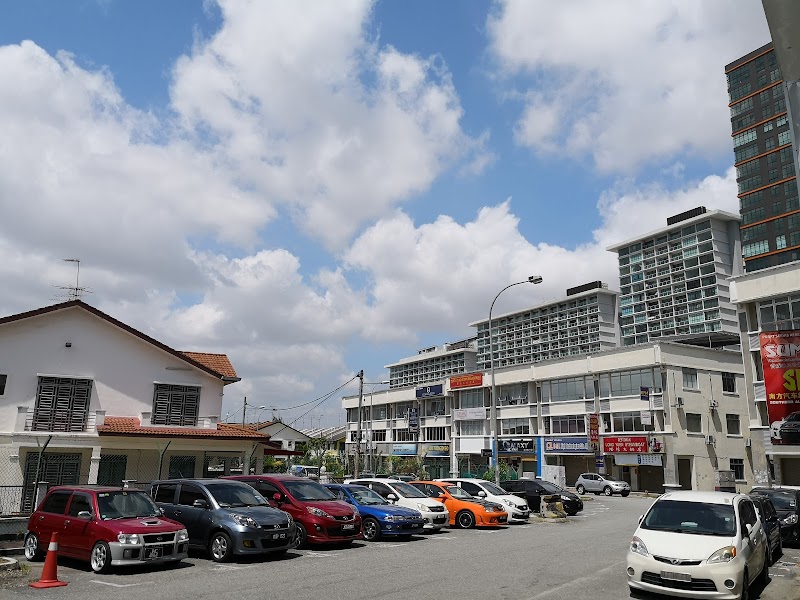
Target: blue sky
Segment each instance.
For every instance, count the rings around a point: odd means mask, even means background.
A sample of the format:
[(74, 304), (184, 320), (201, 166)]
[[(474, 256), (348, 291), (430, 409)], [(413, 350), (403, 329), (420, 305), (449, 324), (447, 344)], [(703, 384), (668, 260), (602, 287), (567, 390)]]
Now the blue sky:
[[(698, 205), (737, 211), (723, 65), (769, 41), (760, 1), (742, 0), (734, 13), (725, 0), (639, 0), (443, 2), (343, 0), (339, 2), (79, 1), (59, 3), (15, 0), (5, 3), (0, 21), (0, 131), (0, 204), (6, 217), (0, 226), (1, 270), (8, 290), (0, 298), (0, 313), (12, 314), (54, 302), (53, 286), (70, 283), (74, 271), (62, 258), (79, 257), (87, 302), (179, 349), (226, 352), (244, 380), (226, 391), (224, 412), (249, 402), (282, 408), (324, 395), (363, 368), (371, 381), (386, 379), (385, 364), (472, 333), (467, 323), (484, 317), (495, 293), (510, 282), (541, 273), (543, 285), (503, 295), (497, 309), (510, 310), (562, 297), (566, 288), (599, 278), (618, 288), (611, 243), (663, 226), (665, 217)], [(314, 413), (321, 422), (334, 425), (342, 418), (337, 397)]]

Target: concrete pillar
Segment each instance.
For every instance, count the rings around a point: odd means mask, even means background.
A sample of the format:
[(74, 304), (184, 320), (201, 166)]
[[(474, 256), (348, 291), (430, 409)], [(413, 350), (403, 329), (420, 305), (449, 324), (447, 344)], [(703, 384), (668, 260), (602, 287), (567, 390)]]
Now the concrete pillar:
[(90, 463), (88, 478), (88, 484), (97, 484), (101, 451), (101, 447), (92, 447), (92, 453)]

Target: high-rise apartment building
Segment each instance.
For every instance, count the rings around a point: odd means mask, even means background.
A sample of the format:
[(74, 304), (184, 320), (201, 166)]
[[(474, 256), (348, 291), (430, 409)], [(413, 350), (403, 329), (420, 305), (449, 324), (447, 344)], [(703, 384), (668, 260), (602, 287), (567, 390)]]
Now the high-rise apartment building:
[(403, 359), (397, 362), (385, 366), (389, 371), (390, 388), (397, 388), (422, 385), (441, 381), (452, 375), (471, 372), (476, 370), (476, 340), (472, 338), (447, 344), (441, 347), (435, 346), (419, 350), (417, 355)]
[(753, 271), (800, 259), (800, 209), (791, 134), (782, 75), (773, 47), (770, 43), (738, 59), (725, 67), (728, 84), (735, 166), (737, 170), (738, 195), (740, 202), (742, 251), (747, 272)]
[(699, 343), (723, 345), (738, 338), (738, 325), (735, 306), (731, 304), (728, 277), (741, 274), (741, 248), (739, 240), (739, 216), (719, 210), (708, 211), (702, 206), (667, 219), (666, 227), (607, 248), (618, 254), (620, 279), (619, 322), (622, 346), (644, 343), (666, 336), (688, 341), (695, 337)]

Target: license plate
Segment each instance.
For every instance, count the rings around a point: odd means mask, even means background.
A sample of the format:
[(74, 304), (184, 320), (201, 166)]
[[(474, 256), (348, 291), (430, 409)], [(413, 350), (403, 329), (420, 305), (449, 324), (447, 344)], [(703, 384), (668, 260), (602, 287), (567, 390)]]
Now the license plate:
[(412, 529), (413, 528), (417, 528), (420, 527), (420, 524), (418, 523), (415, 523), (411, 524)]
[(661, 571), (661, 578), (663, 579), (676, 581), (687, 582), (691, 582), (692, 579), (690, 574), (684, 573)]
[(162, 556), (162, 548), (149, 548), (145, 550), (145, 560), (151, 560), (159, 558)]
[(342, 530), (352, 530), (355, 528), (354, 524), (343, 524), (342, 526)]
[(286, 533), (281, 533), (277, 534), (273, 534), (272, 539), (274, 540), (281, 539), (285, 539), (286, 537)]

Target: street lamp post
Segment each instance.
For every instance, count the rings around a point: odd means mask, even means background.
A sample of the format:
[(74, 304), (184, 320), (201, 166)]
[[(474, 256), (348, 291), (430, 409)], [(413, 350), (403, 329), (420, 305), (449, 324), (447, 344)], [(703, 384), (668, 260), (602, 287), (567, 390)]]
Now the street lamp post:
[(491, 383), (491, 402), (490, 406), (491, 424), (492, 452), (492, 459), (495, 476), (495, 483), (499, 486), (500, 481), (499, 458), (499, 443), (498, 410), (496, 392), (494, 366), (494, 354), (492, 334), (492, 313), (494, 305), (501, 294), (508, 289), (514, 286), (526, 283), (537, 284), (542, 283), (542, 276), (530, 276), (525, 280), (510, 284), (501, 290), (495, 297), (490, 307), (489, 316), (489, 347), (490, 361)]

